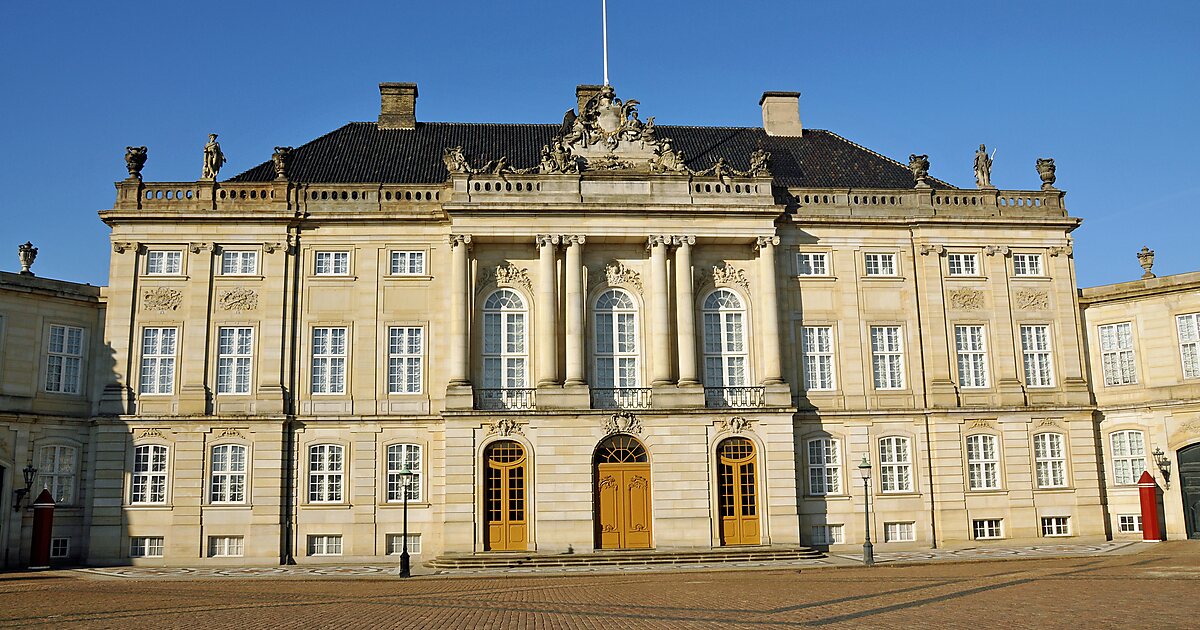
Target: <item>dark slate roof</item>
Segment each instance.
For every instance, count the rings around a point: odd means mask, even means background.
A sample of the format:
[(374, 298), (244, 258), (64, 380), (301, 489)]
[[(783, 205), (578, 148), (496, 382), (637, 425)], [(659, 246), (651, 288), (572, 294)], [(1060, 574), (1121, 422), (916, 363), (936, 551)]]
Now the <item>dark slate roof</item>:
[[(517, 169), (537, 165), (541, 147), (563, 131), (559, 124), (419, 123), (414, 130), (379, 129), (374, 122), (352, 122), (294, 149), (289, 166), (289, 180), (307, 183), (401, 183), (424, 184), (445, 182), (448, 175), (442, 160), (443, 148), (461, 145), (473, 165), (478, 166), (505, 155)], [(777, 185), (789, 187), (814, 187), (908, 189), (915, 185), (908, 167), (824, 130), (805, 130), (802, 137), (768, 136), (762, 128), (656, 126), (658, 138), (671, 138), (676, 149), (683, 152), (691, 169), (704, 170), (722, 156), (736, 169), (748, 169), (750, 153), (761, 147), (771, 152), (771, 170)], [(269, 160), (232, 178), (230, 182), (264, 182), (274, 180), (274, 167)], [(952, 188), (947, 184), (933, 179), (934, 188)]]

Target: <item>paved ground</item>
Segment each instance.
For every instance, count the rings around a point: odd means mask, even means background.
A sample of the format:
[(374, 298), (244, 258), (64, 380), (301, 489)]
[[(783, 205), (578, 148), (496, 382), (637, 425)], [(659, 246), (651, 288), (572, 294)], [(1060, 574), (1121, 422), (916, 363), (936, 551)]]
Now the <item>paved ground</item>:
[(1138, 627), (1161, 628), (1194, 627), (1200, 612), (1200, 543), (1182, 541), (1125, 548), (1123, 553), (1002, 561), (940, 562), (882, 565), (874, 568), (822, 566), (781, 570), (684, 572), (651, 574), (428, 577), (403, 581), (382, 575), (334, 578), (315, 576), (272, 579), (121, 577), (76, 571), (0, 574), (0, 626), (129, 628), (224, 627), (606, 628), (746, 628), (816, 626), (835, 628), (892, 627)]

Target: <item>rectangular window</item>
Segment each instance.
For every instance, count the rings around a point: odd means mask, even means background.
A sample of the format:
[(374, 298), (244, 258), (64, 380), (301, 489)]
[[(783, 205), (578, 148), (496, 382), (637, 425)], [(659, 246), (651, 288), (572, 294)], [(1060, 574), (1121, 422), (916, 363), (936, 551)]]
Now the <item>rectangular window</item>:
[(865, 271), (867, 276), (896, 276), (896, 255), (891, 253), (868, 253), (864, 255)]
[[(401, 545), (404, 536), (401, 534), (387, 534), (387, 555), (400, 555), (402, 550)], [(407, 539), (407, 546), (409, 555), (419, 555), (421, 552), (421, 538), (420, 534), (409, 533)]]
[(181, 275), (182, 251), (159, 251), (148, 251), (146, 261), (146, 275)]
[(156, 445), (144, 445), (135, 447), (134, 454), (134, 466), (131, 478), (131, 504), (161, 504), (166, 502), (167, 460), (168, 450), (166, 446)]
[(258, 251), (223, 251), (221, 258), (221, 275), (256, 275), (258, 272)]
[(342, 503), (344, 463), (343, 447), (338, 445), (322, 444), (310, 446), (309, 483), (308, 499), (312, 503)]
[(1113, 432), (1110, 437), (1112, 449), (1114, 477), (1116, 485), (1135, 485), (1142, 473), (1146, 470), (1144, 436), (1141, 431), (1131, 430)]
[(915, 541), (915, 523), (911, 522), (892, 522), (890, 523), (885, 523), (885, 542), (911, 542)]
[(1105, 386), (1111, 386), (1133, 384), (1137, 383), (1137, 378), (1132, 338), (1132, 328), (1130, 322), (1099, 326), (1101, 352)]
[(976, 254), (949, 253), (947, 256), (949, 275), (954, 276), (979, 276), (978, 258)]
[(1025, 379), (1027, 387), (1050, 387), (1054, 384), (1052, 364), (1052, 359), (1048, 325), (1021, 325), (1020, 333), (1023, 355)]
[(841, 484), (840, 445), (838, 440), (830, 438), (819, 438), (808, 441), (809, 490), (811, 495), (841, 494), (843, 490)]
[(176, 328), (144, 328), (143, 332), (142, 353), (139, 389), (140, 394), (173, 394), (177, 332)]
[(242, 557), (244, 554), (244, 537), (240, 536), (225, 536), (215, 537), (209, 537), (209, 546), (208, 553), (209, 557)]
[(163, 557), (164, 551), (164, 537), (130, 537), (130, 557)]
[(253, 348), (253, 327), (221, 327), (218, 332), (217, 371), (217, 394), (250, 394)]
[(842, 544), (844, 541), (844, 528), (842, 524), (823, 524), (821, 525), (813, 525), (811, 529), (813, 545), (827, 545)]
[[(77, 449), (71, 446), (59, 445), (41, 447), (38, 468), (39, 486), (50, 491), (54, 502), (60, 506), (73, 504), (76, 481)], [(36, 498), (36, 492), (30, 498)]]
[(1002, 538), (1002, 519), (974, 519), (972, 523), (973, 538), (977, 540), (992, 539)]
[(904, 389), (903, 366), (903, 346), (901, 336), (901, 328), (897, 326), (872, 326), (870, 330), (872, 349), (872, 356), (874, 383), (875, 389), (879, 390)]
[(1177, 316), (1177, 323), (1182, 363), (1183, 375), (1184, 379), (1200, 378), (1200, 313), (1194, 313)]
[(390, 254), (390, 275), (414, 275), (418, 276), (425, 275), (425, 251), (392, 251)]
[(311, 556), (338, 556), (342, 555), (342, 536), (338, 535), (310, 535), (308, 538), (308, 554)]
[(969, 489), (974, 490), (994, 490), (999, 488), (999, 468), (997, 438), (991, 435), (972, 435), (967, 437), (967, 454)]
[(1118, 529), (1120, 533), (1142, 533), (1142, 519), (1141, 515), (1126, 514), (1128, 515), (1118, 515)]
[(1013, 270), (1015, 276), (1043, 276), (1042, 257), (1040, 254), (1012, 254)]
[(985, 330), (984, 326), (976, 325), (960, 325), (955, 327), (955, 338), (958, 361), (959, 386), (963, 388), (988, 388), (988, 378)]
[(388, 360), (388, 390), (390, 394), (418, 394), (422, 392), (423, 372), (423, 329), (419, 327), (389, 327)]
[(50, 557), (57, 559), (67, 558), (69, 555), (69, 547), (70, 539), (65, 537), (60, 537), (56, 538), (52, 538), (51, 541)]
[(828, 254), (819, 252), (802, 252), (798, 254), (797, 261), (798, 275), (803, 276), (825, 276), (829, 275)]
[(832, 336), (832, 327), (826, 326), (805, 326), (802, 330), (803, 377), (805, 389), (811, 391), (826, 391), (835, 389)]
[(212, 503), (243, 503), (245, 499), (245, 488), (247, 464), (247, 448), (241, 445), (231, 444), (213, 446), (212, 451), (210, 489), (210, 499)]
[(321, 251), (315, 253), (315, 275), (321, 275), (342, 276), (349, 275), (349, 252), (339, 252)]
[[(407, 493), (407, 500), (411, 502), (421, 501), (422, 478), (421, 477), (422, 467), (421, 446), (416, 444), (393, 444), (387, 448), (387, 502), (403, 502)], [(408, 470), (408, 475), (402, 474)]]
[(1061, 516), (1054, 517), (1041, 517), (1041, 531), (1043, 537), (1066, 536), (1070, 536), (1069, 521), (1069, 517)]
[(345, 390), (347, 328), (313, 328), (311, 387), (313, 394), (343, 394)]
[(49, 392), (75, 394), (80, 393), (83, 349), (83, 328), (59, 325), (51, 325), (47, 350), (47, 365), (45, 391)]
[(908, 438), (898, 437), (886, 437), (879, 440), (880, 459), (880, 483), (881, 491), (885, 493), (891, 493), (912, 492), (912, 457)]
[(1043, 433), (1034, 435), (1036, 479), (1039, 488), (1058, 488), (1066, 486), (1066, 466), (1064, 436), (1056, 433)]

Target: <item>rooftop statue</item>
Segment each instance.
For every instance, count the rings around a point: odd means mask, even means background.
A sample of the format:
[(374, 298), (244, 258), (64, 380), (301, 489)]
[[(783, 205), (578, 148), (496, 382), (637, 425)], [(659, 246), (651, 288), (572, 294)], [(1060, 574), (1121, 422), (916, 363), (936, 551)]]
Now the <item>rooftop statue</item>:
[(566, 134), (563, 139), (568, 146), (591, 146), (602, 142), (611, 150), (615, 150), (622, 141), (632, 142), (637, 141), (653, 143), (655, 131), (652, 118), (646, 122), (640, 121), (637, 109), (639, 101), (633, 99), (623, 101), (615, 95), (615, 91), (610, 85), (605, 85), (585, 103), (577, 117), (572, 112), (568, 112), (564, 120), (564, 126), (569, 124), (571, 131)]
[(665, 138), (658, 143), (658, 145), (655, 150), (655, 156), (650, 165), (652, 172), (661, 173), (688, 173), (689, 171), (685, 163), (682, 151), (675, 151), (672, 146), (672, 142), (670, 138)]
[(470, 165), (465, 156), (462, 146), (444, 148), (443, 160), (447, 170), (450, 174), (467, 174), (476, 172)]
[(749, 177), (770, 177), (770, 172), (769, 170), (771, 154), (760, 148), (753, 152), (750, 157), (750, 163), (748, 173)]
[(135, 179), (142, 182), (141, 172), (147, 159), (147, 146), (141, 146), (137, 147), (131, 146), (127, 146), (125, 154), (125, 161), (130, 179)]
[(985, 144), (981, 144), (975, 155), (974, 170), (977, 186), (979, 188), (994, 188), (990, 181), (990, 173), (993, 161), (988, 155)]
[(219, 144), (216, 140), (218, 136), (214, 133), (209, 133), (209, 139), (204, 148), (204, 157), (202, 173), (202, 179), (215, 179), (217, 176), (221, 167), (226, 161)]
[(927, 155), (910, 154), (910, 160), (908, 166), (915, 180), (915, 188), (926, 188), (930, 187), (927, 180), (930, 163)]

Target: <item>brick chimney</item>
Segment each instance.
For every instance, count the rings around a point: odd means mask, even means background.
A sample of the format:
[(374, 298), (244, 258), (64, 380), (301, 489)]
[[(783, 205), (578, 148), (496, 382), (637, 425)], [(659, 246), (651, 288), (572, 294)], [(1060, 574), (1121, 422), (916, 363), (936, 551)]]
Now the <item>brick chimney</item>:
[(767, 91), (762, 94), (760, 105), (762, 109), (763, 127), (768, 135), (777, 136), (791, 136), (798, 137), (803, 135), (803, 128), (799, 114), (799, 92)]
[(378, 123), (379, 129), (414, 129), (416, 125), (415, 108), (418, 91), (416, 83), (407, 83), (387, 82), (379, 84), (381, 99), (381, 108)]
[(582, 115), (586, 102), (594, 96), (599, 93), (603, 86), (599, 85), (594, 85), (582, 84), (577, 86), (576, 90), (577, 100), (577, 104), (576, 115)]

